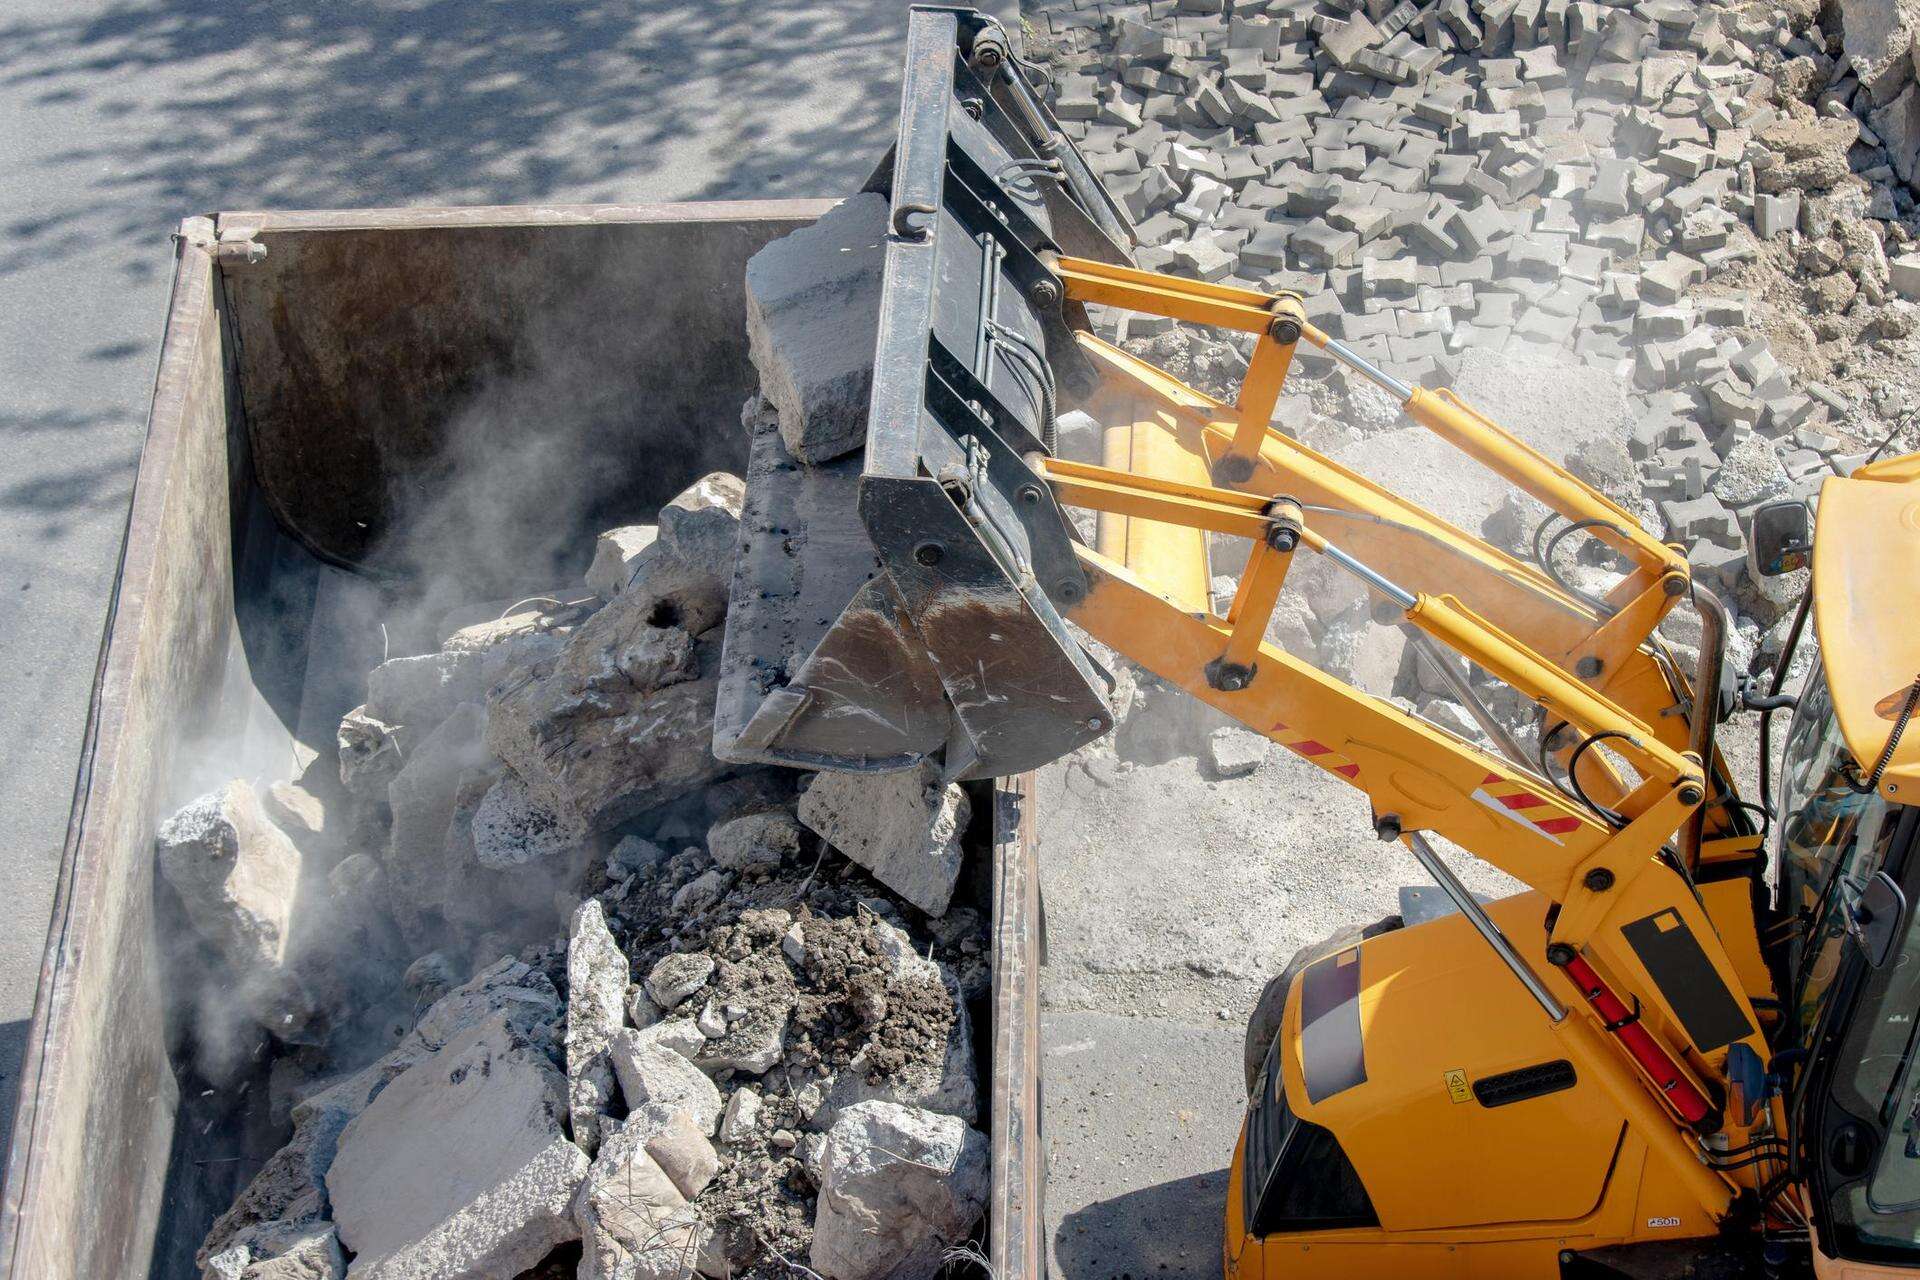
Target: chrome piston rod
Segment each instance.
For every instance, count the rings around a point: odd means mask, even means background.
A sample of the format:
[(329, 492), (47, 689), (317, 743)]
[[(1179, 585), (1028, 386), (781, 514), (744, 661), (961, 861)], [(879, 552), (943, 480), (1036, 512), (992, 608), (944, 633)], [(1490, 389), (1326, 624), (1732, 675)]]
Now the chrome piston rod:
[(1409, 832), (1403, 837), (1417, 860), (1499, 957), (1538, 1004), (1551, 1022), (1558, 1024), (1567, 1017), (1567, 1010), (1547, 987), (1542, 979), (1516, 950), (1478, 902), (1447, 866), (1427, 839), (1420, 832)]

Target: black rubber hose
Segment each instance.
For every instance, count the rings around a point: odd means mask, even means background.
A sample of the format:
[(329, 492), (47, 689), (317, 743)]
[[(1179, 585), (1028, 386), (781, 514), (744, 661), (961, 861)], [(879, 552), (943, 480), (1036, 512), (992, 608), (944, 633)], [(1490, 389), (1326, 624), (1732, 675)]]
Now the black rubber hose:
[[(1057, 397), (1055, 384), (1044, 356), (1025, 335), (1004, 325), (990, 321), (990, 328), (994, 337), (1001, 339), (996, 349), (1007, 353), (1008, 358), (1017, 366), (1024, 366), (1037, 383), (1042, 444), (1050, 455), (1057, 452), (1057, 432), (1056, 421)], [(1015, 359), (1016, 351), (1023, 359)]]
[(1869, 776), (1862, 782), (1856, 783), (1849, 779), (1847, 786), (1856, 794), (1866, 795), (1876, 791), (1916, 707), (1920, 702), (1920, 675), (1916, 677), (1894, 722), (1887, 741)]
[(1589, 518), (1570, 522), (1547, 541), (1543, 553), (1539, 546), (1540, 535), (1551, 522), (1551, 518), (1536, 529), (1534, 539), (1536, 559), (1542, 569), (1562, 589), (1606, 617), (1614, 617), (1618, 610), (1572, 585), (1561, 575), (1554, 562), (1554, 555), (1564, 540), (1575, 533), (1594, 528), (1608, 528), (1625, 538), (1626, 532), (1617, 523), (1599, 518)]
[(1625, 827), (1629, 821), (1626, 816), (1594, 801), (1586, 794), (1577, 777), (1577, 769), (1580, 758), (1591, 747), (1604, 740), (1611, 739), (1633, 741), (1632, 735), (1624, 731), (1612, 730), (1602, 730), (1584, 739), (1573, 751), (1568, 759), (1567, 780), (1577, 798), (1592, 811), (1616, 829)]
[[(1769, 697), (1776, 697), (1781, 694), (1792, 658), (1797, 649), (1810, 610), (1812, 598), (1810, 589), (1804, 593), (1782, 650), (1776, 661), (1769, 689)], [(1761, 805), (1770, 816), (1773, 808), (1771, 791), (1772, 763), (1770, 739), (1770, 725), (1774, 707), (1760, 711), (1759, 736), (1760, 765), (1759, 792)]]

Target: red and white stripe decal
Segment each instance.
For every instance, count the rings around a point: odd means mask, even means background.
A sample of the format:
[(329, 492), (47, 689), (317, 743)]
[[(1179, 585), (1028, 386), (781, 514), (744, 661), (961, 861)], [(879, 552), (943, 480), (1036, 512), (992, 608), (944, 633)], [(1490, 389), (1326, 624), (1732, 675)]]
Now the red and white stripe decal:
[(1267, 736), (1309, 761), (1351, 779), (1357, 779), (1360, 767), (1351, 759), (1309, 736), (1292, 730), (1283, 723), (1277, 721)]
[(1581, 818), (1555, 812), (1550, 802), (1534, 793), (1523, 784), (1502, 779), (1498, 774), (1489, 773), (1472, 795), (1475, 800), (1512, 821), (1546, 837), (1557, 845), (1565, 845), (1560, 837), (1583, 826)]

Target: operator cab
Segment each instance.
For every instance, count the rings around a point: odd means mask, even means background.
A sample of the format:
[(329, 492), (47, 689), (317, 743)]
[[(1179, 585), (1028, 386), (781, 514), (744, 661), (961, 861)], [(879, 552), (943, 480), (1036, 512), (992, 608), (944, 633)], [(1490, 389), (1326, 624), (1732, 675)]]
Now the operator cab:
[[(1920, 900), (1920, 812), (1909, 800), (1920, 793), (1920, 734), (1905, 736), (1920, 690), (1920, 629), (1911, 620), (1920, 559), (1920, 459), (1902, 457), (1825, 483), (1813, 556), (1813, 615), (1822, 652), (1801, 693), (1785, 746), (1774, 827), (1777, 908), (1786, 940), (1773, 956), (1787, 1008), (1774, 1063), (1790, 1084), (1795, 1143), (1820, 1253), (1854, 1262), (1920, 1267), (1920, 919), (1909, 905)], [(1776, 573), (1793, 568), (1790, 545)]]

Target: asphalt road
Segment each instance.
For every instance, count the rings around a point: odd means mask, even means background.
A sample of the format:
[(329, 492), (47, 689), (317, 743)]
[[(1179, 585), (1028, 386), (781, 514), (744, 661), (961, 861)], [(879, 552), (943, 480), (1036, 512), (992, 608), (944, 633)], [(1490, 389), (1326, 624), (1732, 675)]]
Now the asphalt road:
[(1207, 1280), (1220, 1275), (1224, 1208), (1228, 1169), (1244, 1108), (1241, 1078), (1242, 1024), (1058, 1010), (1042, 1015), (1043, 1072), (1051, 1274), (1076, 1280), (1120, 1277)]
[(344, 0), (324, 5), (266, 0), (110, 5), (90, 0), (11, 0), (0, 22), (0, 354), (0, 780), (6, 835), (0, 873), (0, 1140), (4, 1142), (71, 797), (76, 755), (141, 439), (173, 260), (169, 234), (182, 216), (224, 209), (827, 196), (851, 191), (868, 173), (890, 137), (907, 0), (626, 0), (569, 4), (527, 0)]

